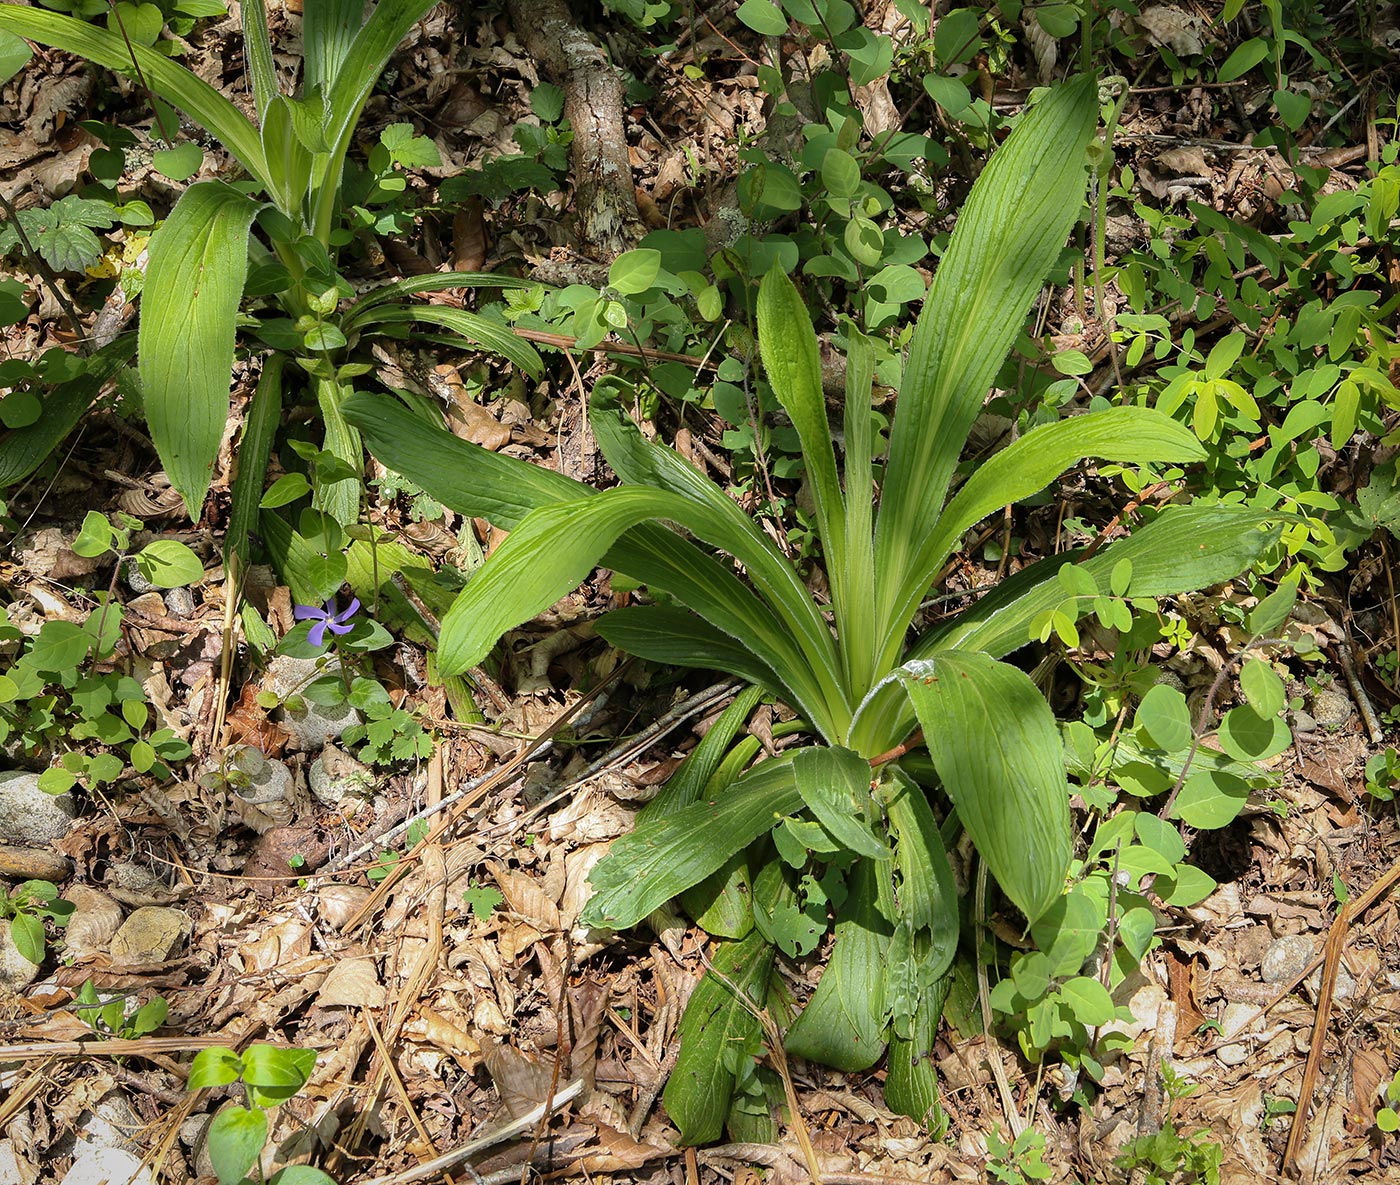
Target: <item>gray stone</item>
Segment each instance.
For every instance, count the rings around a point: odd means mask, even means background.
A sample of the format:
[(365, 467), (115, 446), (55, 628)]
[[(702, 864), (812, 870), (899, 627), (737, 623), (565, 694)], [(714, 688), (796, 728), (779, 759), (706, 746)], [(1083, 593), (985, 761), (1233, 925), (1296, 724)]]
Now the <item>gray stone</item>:
[(8, 920), (0, 922), (0, 994), (12, 994), (18, 992), (35, 980), (40, 970), (40, 965), (31, 962), (21, 954), (14, 944), (11, 935)]
[[(311, 683), (322, 676), (336, 674), (342, 668), (339, 659), (302, 659), (280, 654), (270, 662), (263, 678), (263, 687), (276, 695), (283, 705), (278, 711), (279, 720), (293, 733), (302, 751), (319, 750), (329, 740), (339, 739), (346, 729), (363, 721), (360, 712), (348, 704), (324, 706), (309, 702), (300, 693)], [(295, 707), (285, 702), (294, 696)]]
[(148, 1168), (144, 1167), (139, 1156), (123, 1148), (107, 1147), (90, 1147), (82, 1150), (75, 1158), (71, 1167), (62, 1179), (61, 1185), (94, 1185), (100, 1181), (108, 1185), (154, 1185), (154, 1180)]
[[(1241, 1033), (1258, 1011), (1256, 1006), (1237, 1002), (1226, 1005), (1221, 1017), (1221, 1027), (1223, 1036), (1232, 1037)], [(1238, 1066), (1247, 1061), (1250, 1055), (1249, 1043), (1243, 1043), (1225, 1045), (1216, 1051), (1218, 1059), (1227, 1066)]]
[(323, 805), (332, 806), (349, 797), (365, 799), (374, 796), (375, 778), (368, 768), (338, 748), (328, 744), (317, 758), (313, 760), (308, 768), (308, 783), (313, 794)]
[(110, 948), (114, 965), (139, 965), (164, 962), (193, 927), (190, 919), (180, 911), (160, 906), (143, 906), (132, 913), (112, 938)]
[(76, 814), (76, 806), (70, 794), (51, 795), (38, 788), (39, 774), (26, 771), (0, 771), (0, 842), (22, 845), (45, 846), (65, 836), (71, 828)]
[(1350, 696), (1334, 686), (1321, 689), (1314, 693), (1310, 706), (1312, 715), (1321, 727), (1330, 729), (1339, 727), (1350, 720), (1354, 710)]
[(262, 806), (283, 801), (291, 793), (293, 786), (293, 776), (290, 769), (280, 761), (268, 759), (260, 750), (253, 746), (247, 746), (237, 752), (234, 758), (234, 766), (246, 775), (247, 781), (233, 785), (234, 792), (246, 803)]
[(1317, 722), (1311, 714), (1300, 709), (1289, 713), (1289, 722), (1295, 734), (1305, 734), (1317, 731), (1318, 726)]
[(1299, 977), (1315, 956), (1314, 942), (1305, 935), (1295, 934), (1282, 936), (1272, 943), (1262, 959), (1262, 979), (1267, 984), (1290, 983)]

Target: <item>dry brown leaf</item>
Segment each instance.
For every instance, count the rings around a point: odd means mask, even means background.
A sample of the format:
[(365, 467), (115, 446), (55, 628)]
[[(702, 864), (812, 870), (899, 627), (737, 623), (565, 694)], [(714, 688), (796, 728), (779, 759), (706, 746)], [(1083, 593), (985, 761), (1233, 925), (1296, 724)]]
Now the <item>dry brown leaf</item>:
[(311, 926), (298, 918), (288, 918), (272, 926), (261, 935), (240, 945), (239, 949), (247, 972), (259, 972), (269, 970), (289, 961), (309, 954), (311, 947)]
[(475, 1036), (429, 1007), (423, 1007), (404, 1027), (404, 1035), (412, 1039), (429, 1043), (453, 1056), (469, 1073), (474, 1071), (481, 1061), (481, 1045)]
[(381, 1008), (385, 1004), (386, 992), (380, 982), (373, 956), (341, 957), (330, 970), (317, 995), (317, 1004), (324, 1007), (349, 1007), (362, 1006), (373, 1009)]

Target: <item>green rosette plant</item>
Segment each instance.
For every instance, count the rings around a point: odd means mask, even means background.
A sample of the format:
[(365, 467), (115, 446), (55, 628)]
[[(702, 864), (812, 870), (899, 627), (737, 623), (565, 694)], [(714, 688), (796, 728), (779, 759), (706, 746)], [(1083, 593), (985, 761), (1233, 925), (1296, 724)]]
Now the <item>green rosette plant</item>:
[[(1037, 685), (1003, 658), (1051, 621), (1069, 621), (1120, 597), (1151, 598), (1206, 586), (1239, 573), (1276, 537), (1248, 507), (1174, 507), (1102, 551), (1051, 556), (1009, 578), (967, 610), (911, 642), (909, 632), (922, 600), (966, 531), (990, 513), (1042, 490), (1067, 468), (1094, 457), (1138, 466), (1197, 461), (1205, 454), (1192, 432), (1151, 409), (1122, 405), (1037, 428), (985, 462), (949, 497), (957, 460), (984, 399), (1081, 209), (1098, 106), (1090, 78), (1051, 89), (1022, 119), (972, 188), (914, 330), (882, 471), (874, 469), (871, 402), (875, 350), (856, 332), (848, 335), (843, 482), (824, 402), (815, 329), (796, 287), (776, 269), (761, 281), (757, 307), (759, 349), (770, 383), (800, 437), (831, 596), (816, 600), (785, 556), (727, 495), (669, 448), (646, 441), (619, 405), (595, 398), (590, 422), (621, 484), (604, 492), (459, 441), (389, 400), (356, 395), (344, 409), (376, 455), (458, 512), (483, 517), (512, 532), (465, 588), (441, 624), (439, 670), (459, 673), (482, 661), (503, 633), (556, 602), (602, 562), (665, 600), (608, 613), (597, 626), (610, 643), (659, 663), (738, 672), (753, 683), (595, 870), (586, 924), (621, 931), (676, 899), (720, 942), (682, 1022), (682, 1051), (664, 1099), (686, 1142), (713, 1141), (727, 1122), (735, 1138), (762, 1138), (769, 1084), (754, 1068), (763, 1040), (759, 1010), (781, 1008), (774, 956), (812, 952), (834, 918), (835, 943), (817, 990), (787, 1034), (787, 1050), (849, 1071), (869, 1067), (889, 1048), (888, 1103), (922, 1120), (937, 1107), (930, 1053), (961, 925), (946, 845), (965, 830), (1005, 896), (1032, 922), (1062, 897), (1072, 854), (1070, 795), (1057, 722)], [(803, 742), (764, 760), (742, 723), (762, 692), (793, 707)]]

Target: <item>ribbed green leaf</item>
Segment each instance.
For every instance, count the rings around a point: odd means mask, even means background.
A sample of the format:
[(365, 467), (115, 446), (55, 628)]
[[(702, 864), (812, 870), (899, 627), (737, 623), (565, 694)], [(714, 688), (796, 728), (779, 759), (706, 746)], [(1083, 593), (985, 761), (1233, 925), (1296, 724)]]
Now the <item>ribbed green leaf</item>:
[(848, 749), (837, 747), (808, 747), (800, 750), (793, 756), (793, 773), (800, 794), (813, 815), (834, 839), (851, 851), (872, 859), (881, 860), (889, 859), (892, 853), (887, 844), (875, 834), (872, 825), (875, 813), (871, 790), (871, 768), (868, 761)]
[(339, 63), (328, 97), (329, 118), (325, 137), (333, 149), (320, 161), (316, 179), (317, 201), (312, 233), (324, 243), (334, 227), (339, 203), (339, 192), (344, 162), (364, 105), (393, 53), (410, 29), (430, 11), (437, 0), (380, 0)]
[[(1029, 643), (1029, 624), (1039, 614), (1062, 604), (1065, 595), (1055, 576), (1063, 564), (1078, 562), (1104, 596), (1110, 594), (1110, 576), (1115, 565), (1126, 558), (1132, 562), (1132, 595), (1167, 596), (1214, 585), (1244, 572), (1278, 537), (1281, 528), (1262, 529), (1278, 516), (1239, 506), (1166, 507), (1155, 519), (1080, 563), (1078, 552), (1045, 558), (1002, 581), (968, 610), (923, 636), (908, 652), (907, 657), (921, 660), (943, 651), (968, 650), (1001, 657)], [(872, 755), (888, 750), (905, 739), (915, 726), (903, 688), (885, 680), (860, 705), (851, 728), (851, 748)], [(1090, 604), (1077, 604), (1077, 612), (1090, 612)]]
[(548, 286), (517, 278), (492, 273), (456, 272), (442, 272), (403, 278), (372, 289), (360, 296), (351, 306), (342, 319), (342, 326), (348, 332), (359, 325), (364, 316), (372, 309), (386, 303), (399, 303), (404, 297), (423, 292), (465, 288), (524, 289), (538, 287), (549, 291)]
[(894, 612), (914, 558), (936, 524), (954, 465), (985, 395), (1081, 209), (1086, 181), (1086, 149), (1097, 119), (1095, 80), (1086, 77), (1056, 88), (1024, 117), (975, 183), (938, 268), (911, 343), (894, 424), (877, 525), (877, 567), (881, 578), (879, 619), (882, 638), (895, 632)]
[(136, 77), (133, 56), (145, 84), (158, 96), (186, 113), (219, 140), (261, 184), (269, 185), (258, 134), (243, 113), (217, 90), (169, 58), (137, 44), (129, 47), (122, 37), (91, 24), (39, 8), (0, 3), (0, 29), (6, 29), (38, 43), (71, 52), (108, 69)]
[(800, 811), (803, 804), (795, 786), (790, 758), (781, 756), (763, 762), (734, 782), (717, 801), (700, 801), (655, 821), (649, 821), (617, 840), (589, 876), (595, 891), (580, 919), (586, 926), (619, 930), (632, 926), (671, 898), (710, 875), (771, 828), (779, 817)]
[(1004, 892), (1032, 923), (1061, 894), (1072, 851), (1068, 786), (1058, 728), (1044, 697), (1024, 672), (979, 653), (940, 653), (931, 660), (906, 662), (897, 673), (912, 703), (941, 782), (977, 848)]
[[(706, 542), (726, 550), (742, 550), (731, 520), (669, 491), (638, 487), (620, 487), (564, 505), (541, 507), (522, 520), (477, 573), (442, 622), (438, 653), (439, 669), (452, 675), (480, 663), (504, 633), (544, 610), (578, 585), (623, 535), (649, 520), (676, 521)], [(774, 672), (780, 670), (797, 706), (818, 729), (829, 727), (828, 696), (786, 627), (769, 628), (753, 611), (762, 604), (749, 594), (749, 620), (733, 620), (726, 605), (715, 600), (707, 589), (689, 604), (714, 624), (737, 637), (757, 640), (756, 651)], [(643, 567), (656, 572), (658, 555), (643, 558)], [(691, 561), (686, 577), (693, 580), (699, 565)]]
[(514, 334), (504, 325), (472, 312), (438, 305), (375, 305), (359, 317), (356, 324), (365, 332), (373, 332), (376, 328), (388, 325), (403, 325), (418, 322), (440, 325), (452, 330), (468, 341), (499, 354), (532, 377), (539, 377), (543, 369), (543, 362), (534, 347)]
[[(799, 644), (817, 683), (823, 688), (829, 716), (843, 721), (849, 711), (841, 686), (842, 674), (830, 628), (791, 564), (780, 554), (751, 518), (705, 476), (670, 449), (644, 440), (633, 421), (612, 399), (594, 399), (589, 419), (605, 457), (625, 483), (669, 491), (694, 504), (705, 519), (723, 525), (724, 535), (708, 533), (684, 519), (678, 519), (741, 562), (753, 583)], [(706, 607), (691, 603), (692, 608), (704, 614)]]
[(306, 7), (303, 20), (304, 91), (309, 92), (323, 86), (329, 89), (336, 81), (361, 25), (365, 10), (363, 0), (317, 0)]
[(788, 1052), (850, 1073), (870, 1068), (885, 1050), (885, 957), (892, 930), (888, 864), (858, 859), (848, 879), (848, 897), (837, 912), (834, 949), (811, 1000), (787, 1033), (784, 1044)]
[(932, 580), (965, 531), (996, 510), (1039, 492), (1065, 470), (1091, 457), (1131, 464), (1182, 463), (1203, 459), (1205, 452), (1193, 432), (1169, 417), (1148, 408), (1119, 407), (1063, 420), (1034, 429), (978, 467), (946, 507), (933, 534), (929, 536), (912, 563), (893, 618), (891, 636), (884, 641), (888, 652), (902, 646), (904, 634)]
[(876, 367), (873, 341), (853, 328), (849, 328), (844, 417), (846, 544), (845, 572), (830, 572), (837, 631), (850, 694), (860, 695), (872, 685), (878, 652), (874, 614), (876, 580), (873, 531), (874, 488), (872, 458), (873, 441), (872, 390)]
[[(506, 529), (514, 529), (530, 510), (594, 495), (592, 488), (549, 470), (495, 454), (426, 423), (395, 399), (358, 393), (341, 405), (348, 421), (359, 428), (375, 457), (413, 481), (447, 507), (467, 516), (482, 517)], [(703, 614), (710, 623), (751, 651), (771, 671), (787, 666), (800, 673), (806, 668), (796, 647), (770, 609), (736, 578), (732, 570), (667, 528), (649, 524), (629, 530), (607, 553), (603, 563), (656, 589), (666, 591)], [(783, 682), (784, 697), (795, 703), (801, 699)]]
[(608, 613), (596, 622), (597, 632), (610, 644), (637, 656), (659, 664), (722, 671), (737, 675), (776, 693), (783, 687), (782, 680), (751, 651), (695, 614), (671, 605), (632, 606)]
[[(318, 404), (325, 427), (325, 450), (358, 474), (362, 471), (364, 463), (362, 442), (358, 431), (343, 417), (342, 406), (347, 394), (334, 379), (318, 379), (315, 384)], [(348, 526), (358, 521), (363, 484), (357, 476), (317, 485), (314, 506), (326, 513), (342, 526)]]
[(900, 919), (912, 928), (920, 964), (918, 971), (922, 982), (930, 982), (945, 973), (956, 952), (960, 928), (959, 903), (948, 857), (924, 790), (896, 768), (894, 775), (897, 784), (886, 808), (895, 841), (895, 867), (899, 877)]
[(272, 98), (279, 92), (264, 4), (266, 0), (244, 0), (239, 9), (243, 25), (245, 59), (250, 88), (254, 96), (256, 109), (260, 119), (264, 117)]
[[(763, 1037), (756, 1010), (763, 1006), (774, 958), (774, 948), (756, 931), (741, 941), (717, 944), (711, 963), (724, 980), (708, 970), (692, 992), (680, 1028), (680, 1052), (662, 1096), (666, 1111), (680, 1131), (680, 1142), (685, 1145), (712, 1143), (720, 1138), (733, 1094), (736, 1076), (733, 1064), (736, 1052), (756, 1048)], [(744, 993), (749, 1002), (739, 999), (733, 987)]]
[(886, 1103), (894, 1112), (908, 1116), (931, 1130), (937, 1130), (944, 1125), (938, 1102), (937, 1079), (933, 1059), (934, 1042), (938, 1023), (952, 985), (951, 969), (937, 981), (934, 987), (920, 998), (910, 1039), (892, 1036), (884, 1091)]
[(273, 352), (265, 358), (235, 457), (237, 466), (232, 482), (231, 509), (225, 541), (225, 556), (238, 556), (240, 578), (246, 570), (251, 551), (251, 535), (258, 521), (259, 507), (282, 407), (282, 377), (287, 356)]
[(817, 341), (810, 314), (797, 289), (785, 273), (775, 266), (761, 281), (757, 305), (757, 325), (761, 358), (774, 392), (799, 435), (803, 460), (814, 501), (818, 526), (829, 571), (845, 573), (846, 549), (844, 508), (836, 466), (831, 427), (826, 414)]
[(198, 519), (228, 415), (236, 319), (247, 268), (249, 228), (259, 205), (223, 182), (200, 182), (187, 189), (150, 241), (139, 328), (139, 365), (146, 416), (152, 439), (173, 487), (181, 493), (191, 519)]

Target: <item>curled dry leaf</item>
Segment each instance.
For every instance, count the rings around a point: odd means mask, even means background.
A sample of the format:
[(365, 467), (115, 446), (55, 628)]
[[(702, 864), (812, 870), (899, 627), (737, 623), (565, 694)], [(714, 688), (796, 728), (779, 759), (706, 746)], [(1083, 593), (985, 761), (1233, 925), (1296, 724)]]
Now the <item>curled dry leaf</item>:
[(386, 997), (385, 989), (380, 982), (373, 956), (341, 958), (334, 964), (318, 992), (317, 1003), (324, 1007), (364, 1007), (376, 1009), (384, 1005)]

